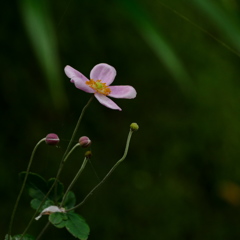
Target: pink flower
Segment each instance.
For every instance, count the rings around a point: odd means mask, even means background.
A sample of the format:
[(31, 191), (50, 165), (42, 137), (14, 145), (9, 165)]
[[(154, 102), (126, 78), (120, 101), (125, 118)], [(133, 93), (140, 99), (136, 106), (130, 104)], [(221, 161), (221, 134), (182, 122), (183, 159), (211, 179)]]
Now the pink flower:
[(94, 66), (90, 73), (90, 79), (87, 78), (81, 73), (70, 66), (67, 65), (64, 70), (67, 76), (72, 80), (69, 80), (77, 86), (75, 87), (88, 93), (93, 93), (97, 100), (103, 105), (109, 108), (119, 110), (121, 111), (121, 108), (108, 97), (119, 98), (131, 99), (136, 97), (136, 90), (131, 86), (126, 85), (118, 86), (109, 86), (114, 81), (116, 74), (115, 68), (105, 63), (101, 63)]

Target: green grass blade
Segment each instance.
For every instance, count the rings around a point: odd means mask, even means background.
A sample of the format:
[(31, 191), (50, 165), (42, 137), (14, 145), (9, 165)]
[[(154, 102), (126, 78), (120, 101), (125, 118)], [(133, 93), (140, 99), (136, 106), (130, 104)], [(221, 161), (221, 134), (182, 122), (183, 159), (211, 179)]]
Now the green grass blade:
[(239, 24), (235, 18), (234, 19), (234, 14), (229, 13), (228, 15), (227, 11), (224, 11), (219, 5), (220, 3), (217, 4), (213, 2), (215, 1), (204, 0), (194, 0), (195, 5), (201, 9), (216, 25), (218, 28), (222, 33), (234, 46), (239, 52), (240, 50), (240, 31)]
[(25, 26), (26, 30), (28, 34), (34, 50), (42, 69), (45, 74), (50, 93), (52, 97), (54, 106), (57, 108), (61, 108), (65, 106), (67, 102), (63, 86), (62, 76), (64, 76), (63, 71), (60, 67), (59, 59), (58, 54), (56, 37), (54, 31), (54, 29), (49, 12), (48, 11), (48, 7), (45, 1), (41, 1), (23, 0), (21, 3), (21, 8), (23, 19)]
[(133, 0), (123, 0), (120, 2), (125, 8), (129, 14), (129, 18), (132, 20), (136, 27), (139, 32), (157, 56), (169, 71), (182, 90), (186, 92), (191, 88), (192, 84), (187, 72), (181, 61), (175, 53), (173, 49), (161, 33), (158, 28), (150, 18), (147, 13), (138, 3)]

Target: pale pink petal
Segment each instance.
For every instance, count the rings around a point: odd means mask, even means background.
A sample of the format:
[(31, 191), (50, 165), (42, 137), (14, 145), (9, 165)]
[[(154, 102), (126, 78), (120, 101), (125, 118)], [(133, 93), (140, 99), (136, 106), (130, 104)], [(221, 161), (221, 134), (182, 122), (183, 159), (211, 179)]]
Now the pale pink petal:
[(81, 78), (74, 77), (71, 82), (73, 82), (76, 88), (77, 88), (88, 93), (94, 93), (95, 91), (87, 85), (85, 85), (87, 84), (80, 79)]
[(108, 96), (116, 98), (122, 98), (131, 99), (136, 97), (136, 93), (137, 94), (135, 89), (131, 86), (125, 85), (126, 86), (121, 85), (123, 86), (109, 86), (109, 87), (111, 91), (111, 92)]
[(110, 99), (104, 95), (99, 93), (96, 93), (94, 94), (97, 100), (103, 105), (109, 108), (121, 111), (122, 109)]
[(71, 79), (75, 77), (82, 79), (82, 81), (86, 82), (87, 80), (88, 82), (88, 78), (87, 78), (81, 73), (75, 69), (68, 65), (64, 68), (64, 70), (66, 75)]
[(53, 213), (58, 212), (66, 213), (66, 212), (65, 208), (61, 208), (57, 206), (50, 206), (46, 208), (40, 213), (40, 215), (34, 219), (36, 219), (36, 220), (40, 219), (42, 215), (49, 215)]
[(86, 81), (88, 81), (88, 79), (81, 73), (70, 66), (67, 65), (64, 69), (65, 73), (70, 79), (71, 82), (75, 84), (76, 88), (77, 88), (86, 92), (90, 93), (94, 93), (94, 90), (87, 85), (86, 86)]
[(115, 68), (107, 64), (102, 63), (93, 67), (93, 68), (90, 73), (90, 78), (96, 81), (96, 80), (100, 80), (108, 85), (109, 85), (113, 82), (116, 75), (116, 71)]

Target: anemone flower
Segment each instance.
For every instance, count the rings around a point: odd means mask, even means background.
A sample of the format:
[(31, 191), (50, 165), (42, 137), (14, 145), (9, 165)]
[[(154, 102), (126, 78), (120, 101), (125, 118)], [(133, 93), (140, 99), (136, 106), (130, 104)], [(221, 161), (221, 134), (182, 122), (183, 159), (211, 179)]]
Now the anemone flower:
[(110, 86), (114, 80), (116, 75), (116, 71), (114, 67), (104, 63), (100, 63), (93, 67), (90, 73), (90, 80), (81, 73), (72, 67), (67, 65), (64, 70), (66, 74), (70, 79), (71, 82), (79, 89), (88, 93), (93, 93), (96, 99), (103, 105), (109, 108), (122, 111), (121, 109), (116, 103), (112, 101), (109, 97), (118, 98), (131, 99), (136, 97), (136, 90), (131, 86), (126, 85), (116, 86)]

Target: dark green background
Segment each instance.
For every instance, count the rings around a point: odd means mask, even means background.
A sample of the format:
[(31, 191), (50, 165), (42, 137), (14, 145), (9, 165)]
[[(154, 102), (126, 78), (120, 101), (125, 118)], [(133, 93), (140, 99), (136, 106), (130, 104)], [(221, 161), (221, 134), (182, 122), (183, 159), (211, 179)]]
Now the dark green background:
[[(62, 140), (58, 149), (42, 144), (38, 150), (31, 170), (49, 178), (55, 175), (59, 162), (83, 107), (91, 96), (75, 88), (62, 71), (67, 64), (76, 68), (88, 77), (93, 65), (104, 62), (116, 67), (117, 73), (114, 85), (133, 85), (139, 94), (135, 100), (113, 99), (124, 111), (114, 111), (103, 106), (94, 99), (85, 115), (77, 136), (88, 135), (92, 141), (92, 168), (89, 164), (74, 188), (79, 202), (90, 191), (122, 155), (130, 123), (137, 122), (141, 128), (133, 136), (128, 157), (101, 188), (77, 211), (85, 217), (91, 228), (90, 239), (118, 240), (122, 239), (207, 240), (234, 240), (240, 238), (240, 79), (239, 55), (240, 49), (240, 6), (237, 0), (184, 0), (158, 1), (148, 0), (50, 1), (21, 0), (16, 2), (4, 1), (1, 5), (1, 55), (1, 128), (0, 143), (1, 152), (0, 169), (1, 215), (0, 238), (3, 239), (8, 227), (11, 212), (20, 187), (18, 173), (25, 170), (32, 150), (36, 143), (50, 132), (56, 132)], [(34, 212), (29, 207), (29, 198), (26, 193), (22, 197), (13, 228), (13, 234), (21, 233)], [(61, 179), (67, 186), (70, 182), (83, 160), (84, 150), (78, 149), (67, 163)], [(50, 228), (41, 239), (74, 239), (64, 230)], [(48, 218), (44, 217), (33, 225), (29, 233), (37, 235)]]

